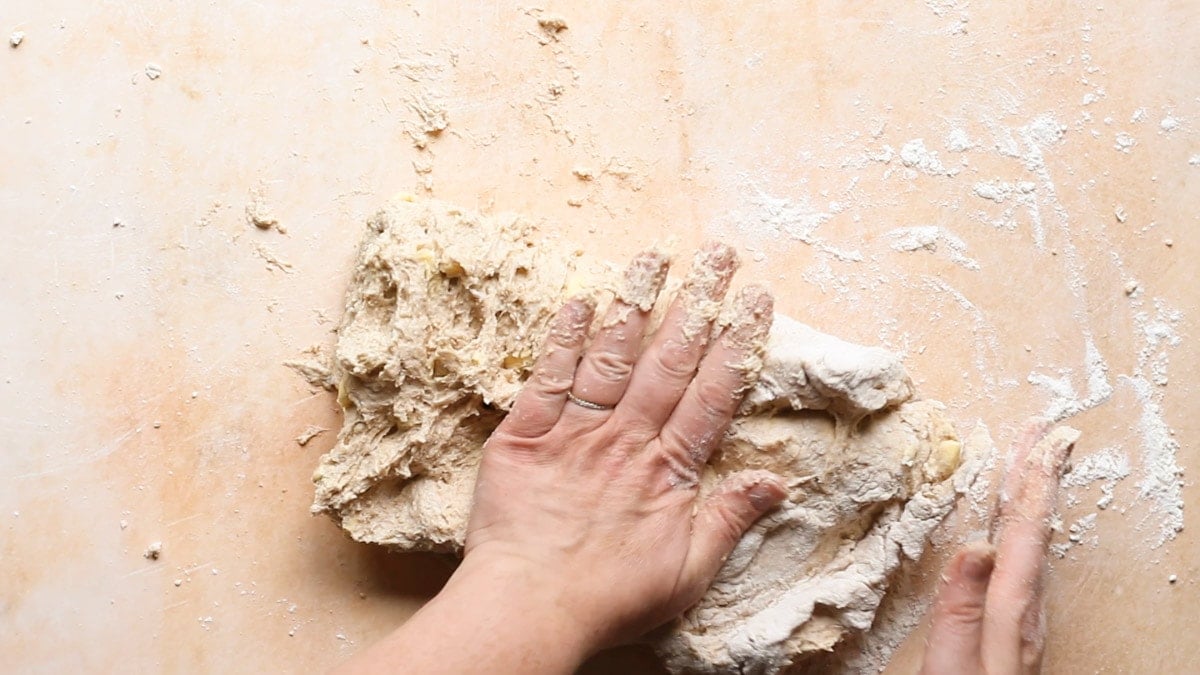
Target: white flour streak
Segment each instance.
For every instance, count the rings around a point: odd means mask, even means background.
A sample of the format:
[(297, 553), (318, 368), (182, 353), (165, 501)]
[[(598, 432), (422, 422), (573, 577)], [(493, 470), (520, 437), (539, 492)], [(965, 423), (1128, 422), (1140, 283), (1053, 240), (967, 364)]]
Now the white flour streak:
[(988, 391), (987, 396), (991, 396), (990, 392), (1000, 387), (1013, 384), (1009, 381), (997, 381), (992, 363), (999, 362), (999, 342), (995, 328), (987, 320), (983, 312), (959, 291), (937, 277), (925, 275), (921, 277), (928, 288), (935, 292), (945, 294), (971, 317), (974, 346), (974, 358), (976, 370), (982, 379)]
[(804, 243), (839, 260), (847, 262), (859, 262), (863, 260), (863, 254), (856, 249), (846, 250), (829, 245), (817, 233), (818, 228), (834, 217), (835, 210), (822, 211), (814, 207), (807, 196), (789, 197), (776, 197), (765, 192), (750, 180), (745, 180), (754, 193), (745, 202), (745, 206), (734, 211), (716, 224), (719, 230), (736, 233), (742, 242), (760, 244), (779, 240), (784, 237)]
[(1011, 183), (999, 180), (975, 182), (971, 192), (976, 196), (1000, 204), (1008, 204), (998, 218), (991, 219), (985, 214), (980, 218), (998, 229), (1013, 230), (1017, 229), (1016, 212), (1018, 208), (1023, 208), (1028, 216), (1036, 247), (1040, 250), (1045, 249), (1045, 231), (1038, 202), (1037, 187), (1035, 183), (1028, 181), (1022, 181)]
[(1056, 422), (1094, 408), (1111, 399), (1113, 388), (1108, 379), (1108, 367), (1092, 339), (1087, 337), (1085, 348), (1085, 360), (1088, 394), (1085, 398), (1079, 399), (1071, 382), (1069, 369), (1063, 369), (1057, 378), (1035, 372), (1031, 373), (1027, 379), (1028, 383), (1048, 389), (1052, 396), (1052, 400), (1043, 414)]
[(952, 233), (938, 226), (929, 225), (894, 229), (887, 234), (893, 250), (905, 252), (913, 252), (923, 250), (931, 252), (936, 252), (940, 243), (945, 245), (948, 257), (951, 261), (969, 270), (976, 271), (980, 269), (978, 262), (966, 256), (966, 243)]
[(1140, 312), (1134, 320), (1145, 342), (1139, 353), (1137, 365), (1132, 375), (1120, 377), (1121, 381), (1132, 388), (1142, 408), (1137, 425), (1142, 444), (1138, 500), (1149, 502), (1152, 508), (1146, 519), (1157, 519), (1155, 530), (1151, 533), (1150, 544), (1154, 548), (1174, 539), (1184, 526), (1181, 469), (1176, 460), (1180, 445), (1165, 420), (1162, 406), (1167, 380), (1167, 351), (1182, 342), (1174, 326), (1183, 318), (1179, 311), (1170, 309), (1160, 300), (1155, 299), (1156, 313), (1153, 318)]

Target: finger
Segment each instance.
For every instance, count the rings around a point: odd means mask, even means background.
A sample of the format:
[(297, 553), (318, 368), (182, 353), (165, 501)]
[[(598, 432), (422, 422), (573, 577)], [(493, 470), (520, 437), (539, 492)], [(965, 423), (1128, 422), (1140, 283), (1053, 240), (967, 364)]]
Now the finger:
[[(575, 375), (571, 391), (578, 398), (605, 406), (615, 406), (623, 396), (641, 347), (642, 338), (652, 309), (665, 281), (669, 265), (668, 257), (657, 251), (647, 251), (637, 255), (625, 271), (623, 284), (607, 311), (598, 331), (585, 351)], [(570, 405), (564, 414), (605, 419), (608, 413)]]
[(990, 500), (987, 518), (990, 541), (998, 541), (998, 528), (1002, 519), (1000, 514), (1011, 500), (1011, 496), (1019, 493), (1024, 475), (1023, 471), (1016, 468), (1023, 465), (1028, 454), (1049, 429), (1052, 423), (1049, 419), (1041, 417), (1031, 417), (1025, 421), (1013, 442), (1009, 453), (1004, 462), (1000, 479), (1001, 486), (996, 497)]
[(1050, 520), (1055, 508), (1060, 474), (1071, 449), (1080, 432), (1065, 426), (1055, 428), (1025, 452), (1022, 460), (1010, 468), (1010, 482), (1020, 486), (1002, 505), (998, 535), (996, 569), (989, 587), (984, 632), (985, 638), (982, 650), (986, 666), (998, 672), (1024, 672), (1041, 659), (1042, 635), (1035, 633), (1041, 626), (1043, 569), (1050, 537)]
[(544, 434), (554, 426), (563, 410), (588, 329), (594, 316), (595, 300), (589, 296), (577, 296), (566, 303), (551, 321), (542, 354), (535, 365), (532, 374), (514, 402), (511, 410), (501, 425), (502, 430), (519, 437), (533, 438)]
[(988, 585), (994, 566), (994, 548), (986, 542), (975, 542), (966, 546), (955, 555), (945, 570), (934, 607), (921, 675), (955, 675), (966, 672), (979, 672), (984, 617)]
[(713, 242), (706, 244), (697, 253), (684, 285), (646, 351), (636, 363), (625, 395), (617, 410), (642, 420), (647, 428), (660, 429), (674, 408), (693, 377), (709, 340), (710, 331), (737, 265), (737, 255), (729, 246)]
[(704, 357), (695, 376), (659, 434), (663, 451), (674, 454), (677, 459), (669, 464), (695, 477), (725, 433), (745, 393), (757, 378), (762, 366), (762, 355), (772, 320), (773, 301), (769, 292), (761, 286), (748, 286), (739, 293), (734, 303), (731, 322)]
[(787, 497), (787, 491), (783, 479), (770, 471), (755, 470), (739, 472), (726, 477), (700, 507), (693, 520), (692, 538), (683, 573), (683, 584), (690, 592), (690, 600), (695, 601), (708, 587), (745, 532), (763, 515)]

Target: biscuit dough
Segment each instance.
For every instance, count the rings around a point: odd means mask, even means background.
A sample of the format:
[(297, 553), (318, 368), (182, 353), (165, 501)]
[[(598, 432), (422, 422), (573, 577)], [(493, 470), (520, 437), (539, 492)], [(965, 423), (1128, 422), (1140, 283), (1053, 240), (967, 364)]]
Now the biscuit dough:
[[(313, 511), (329, 514), (356, 540), (409, 550), (457, 552), (462, 547), (481, 446), (509, 408), (533, 362), (549, 320), (565, 296), (586, 288), (610, 289), (619, 278), (614, 270), (564, 247), (520, 217), (484, 218), (441, 203), (399, 201), (374, 217), (361, 246), (333, 356), (327, 368), (307, 366), (307, 375), (335, 387), (346, 417), (335, 447), (320, 460)], [(744, 537), (701, 602), (657, 636), (655, 647), (671, 671), (707, 673), (776, 673), (813, 652), (832, 650), (848, 634), (869, 629), (893, 573), (904, 559), (915, 560), (965, 484), (961, 445), (941, 403), (918, 399), (898, 356), (883, 349), (858, 346), (821, 333), (785, 316), (775, 317), (761, 376), (703, 477), (701, 491), (710, 490), (723, 475), (747, 468), (766, 468), (789, 479), (790, 497)]]

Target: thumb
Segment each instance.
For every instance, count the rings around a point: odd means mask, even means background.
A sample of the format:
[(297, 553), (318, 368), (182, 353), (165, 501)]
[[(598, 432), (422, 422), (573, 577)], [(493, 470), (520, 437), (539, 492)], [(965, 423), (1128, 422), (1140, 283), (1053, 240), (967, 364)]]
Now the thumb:
[(700, 507), (693, 520), (692, 539), (685, 569), (685, 578), (689, 587), (696, 589), (696, 595), (703, 593), (743, 535), (759, 517), (774, 507), (788, 495), (782, 478), (769, 471), (756, 470), (739, 472), (725, 478)]
[(984, 613), (988, 586), (994, 566), (995, 550), (989, 543), (981, 541), (968, 544), (955, 555), (945, 570), (934, 608), (921, 675), (946, 675), (975, 671), (974, 666), (981, 663), (981, 651)]

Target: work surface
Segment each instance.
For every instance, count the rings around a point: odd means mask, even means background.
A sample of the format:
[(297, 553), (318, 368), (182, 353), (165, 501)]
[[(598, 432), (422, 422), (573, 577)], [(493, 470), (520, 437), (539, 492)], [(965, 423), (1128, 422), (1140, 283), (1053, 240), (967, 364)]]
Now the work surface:
[[(1194, 673), (1200, 644), (1179, 630), (1199, 623), (1200, 546), (1189, 514), (1200, 506), (1197, 403), (1200, 226), (1200, 4), (1184, 2), (1025, 3), (895, 2), (620, 3), (557, 2), (544, 8), (504, 3), (117, 3), (8, 1), (0, 11), (0, 200), (2, 307), (0, 370), (5, 443), (0, 465), (0, 652), (15, 672), (310, 671), (332, 665), (389, 631), (430, 595), (452, 568), (438, 557), (391, 555), (349, 542), (329, 520), (309, 517), (310, 473), (341, 422), (334, 400), (281, 365), (314, 344), (330, 344), (362, 223), (397, 191), (430, 196), (489, 213), (524, 212), (594, 254), (615, 259), (672, 236), (679, 251), (716, 236), (743, 250), (741, 281), (768, 281), (782, 311), (849, 339), (902, 351), (923, 395), (946, 401), (963, 434), (982, 423), (1002, 452), (1022, 416), (1049, 412), (1085, 432), (1065, 489), (1050, 579), (1050, 673)], [(881, 621), (881, 638), (855, 668), (881, 664), (919, 618), (940, 563), (978, 525), (965, 502)], [(597, 658), (587, 672), (658, 672), (647, 654), (629, 649)], [(907, 673), (921, 652), (919, 633), (901, 646), (893, 670)], [(296, 439), (310, 424), (331, 429), (301, 446)]]

